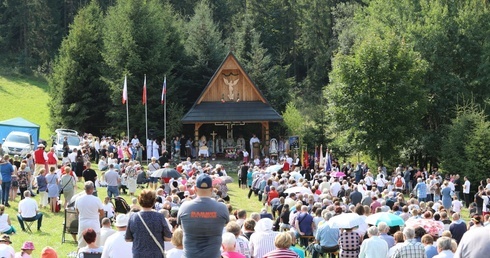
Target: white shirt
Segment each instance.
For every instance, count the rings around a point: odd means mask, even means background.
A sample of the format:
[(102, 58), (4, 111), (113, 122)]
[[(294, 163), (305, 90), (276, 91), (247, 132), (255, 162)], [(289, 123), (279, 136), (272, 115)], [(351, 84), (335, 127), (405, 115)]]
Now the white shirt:
[(77, 152), (73, 152), (69, 154), (68, 157), (69, 158), (71, 162), (76, 162)]
[(452, 207), (454, 212), (459, 213), (460, 213), (462, 206), (462, 202), (458, 200), (453, 200), (452, 203)]
[(450, 250), (445, 250), (441, 251), (438, 255), (433, 256), (433, 258), (452, 258), (454, 257), (454, 253)]
[(466, 180), (464, 183), (463, 189), (463, 193), (465, 194), (469, 194), (470, 190), (470, 186), (471, 184), (469, 180)]
[(125, 239), (125, 231), (117, 231), (116, 233), (112, 235), (107, 239), (105, 244), (103, 250), (101, 258), (132, 258), (132, 242), (126, 242)]
[(112, 235), (116, 233), (116, 231), (114, 229), (110, 228), (102, 227), (100, 231), (100, 246), (104, 246), (108, 238)]
[(455, 190), (455, 186), (453, 182), (449, 181), (448, 183), (448, 187), (450, 187), (451, 191), (454, 192)]
[(331, 185), (330, 189), (332, 196), (336, 197), (341, 188), (341, 186), (339, 182), (335, 182)]
[(79, 213), (79, 232), (81, 232), (85, 229), (90, 227), (94, 229), (95, 232), (100, 232), (99, 210), (103, 210), (103, 204), (99, 198), (92, 195), (87, 195), (87, 194), (78, 198), (75, 203), (75, 207)]
[(15, 251), (11, 245), (9, 245), (1, 243), (0, 246), (0, 257), (13, 258), (14, 258), (15, 254)]
[(138, 138), (134, 138), (131, 140), (131, 144), (134, 146), (137, 146), (135, 145), (140, 143), (140, 142)]
[(388, 245), (386, 241), (382, 239), (378, 236), (373, 236), (368, 239), (363, 241), (360, 250), (359, 258), (386, 258), (388, 253)]
[(36, 216), (37, 214), (38, 207), (37, 203), (34, 199), (30, 197), (26, 197), (26, 198), (19, 202), (18, 209), (19, 212), (23, 218), (31, 218)]

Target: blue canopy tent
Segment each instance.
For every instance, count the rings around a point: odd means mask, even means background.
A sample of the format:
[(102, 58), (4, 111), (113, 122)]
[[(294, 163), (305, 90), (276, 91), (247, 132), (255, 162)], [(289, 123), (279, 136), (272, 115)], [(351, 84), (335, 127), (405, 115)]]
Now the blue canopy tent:
[(16, 117), (18, 118), (7, 119), (9, 120), (0, 121), (0, 141), (4, 142), (3, 141), (3, 139), (7, 137), (10, 132), (15, 131), (26, 132), (31, 134), (33, 138), (34, 144), (34, 148), (37, 148), (40, 132), (40, 126), (20, 117)]

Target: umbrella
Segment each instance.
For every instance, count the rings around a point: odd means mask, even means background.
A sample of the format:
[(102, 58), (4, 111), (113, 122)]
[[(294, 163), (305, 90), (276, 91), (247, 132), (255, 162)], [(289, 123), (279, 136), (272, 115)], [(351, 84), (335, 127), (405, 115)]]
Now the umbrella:
[(292, 187), (287, 189), (283, 192), (286, 193), (299, 193), (303, 194), (307, 193), (308, 194), (312, 194), (311, 190), (309, 188), (303, 187)]
[(332, 173), (332, 176), (337, 178), (341, 177), (345, 177), (346, 176), (343, 172), (337, 171), (339, 172)]
[(154, 171), (151, 176), (152, 177), (156, 177), (173, 178), (177, 178), (181, 177), (180, 173), (176, 170), (171, 168), (162, 168), (164, 169), (159, 169)]
[(406, 227), (409, 227), (414, 229), (418, 227), (420, 227), (424, 228), (426, 232), (433, 236), (439, 236), (439, 233), (443, 231), (444, 229), (444, 224), (438, 221), (437, 221), (430, 219), (423, 219), (421, 218), (417, 219), (411, 218), (406, 221)]
[(222, 176), (220, 177), (225, 184), (232, 183), (234, 181), (232, 177), (228, 176)]
[(213, 180), (212, 181), (213, 185), (224, 184), (232, 183), (234, 179), (229, 176), (220, 176), (222, 177), (217, 177), (213, 178)]
[(299, 172), (293, 171), (295, 172), (291, 172), (290, 175), (292, 177), (297, 181), (300, 180), (298, 179), (302, 177), (302, 176)]
[(356, 213), (342, 213), (342, 214), (332, 217), (329, 221), (331, 225), (332, 228), (341, 228), (348, 229), (356, 227), (363, 223), (363, 218), (361, 217)]
[(404, 220), (400, 217), (391, 213), (387, 212), (380, 212), (371, 215), (367, 217), (366, 222), (368, 224), (374, 225), (376, 226), (381, 222), (385, 222), (388, 226), (392, 227), (397, 226), (402, 226), (405, 224)]
[(268, 173), (276, 173), (281, 169), (284, 167), (281, 165), (273, 165), (268, 167), (267, 167), (265, 171)]

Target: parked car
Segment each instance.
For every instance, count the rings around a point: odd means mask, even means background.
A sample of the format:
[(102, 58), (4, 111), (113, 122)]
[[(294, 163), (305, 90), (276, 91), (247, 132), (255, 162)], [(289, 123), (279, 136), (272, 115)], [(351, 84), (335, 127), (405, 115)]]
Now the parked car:
[(56, 154), (59, 159), (62, 159), (63, 155), (63, 141), (66, 136), (67, 140), (69, 147), (69, 152), (73, 151), (74, 148), (78, 148), (80, 145), (80, 138), (77, 131), (69, 129), (55, 129), (55, 135), (51, 138), (53, 138), (53, 146), (55, 149)]
[(32, 135), (30, 133), (17, 131), (11, 131), (7, 137), (3, 139), (3, 146), (4, 152), (10, 155), (18, 155), (22, 157), (26, 156), (29, 153), (34, 150), (34, 144)]

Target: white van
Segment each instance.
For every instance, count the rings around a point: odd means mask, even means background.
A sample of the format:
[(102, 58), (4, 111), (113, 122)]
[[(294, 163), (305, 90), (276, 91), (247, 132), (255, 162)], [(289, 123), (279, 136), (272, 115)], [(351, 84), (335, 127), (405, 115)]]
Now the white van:
[(16, 131), (11, 131), (8, 135), (3, 141), (3, 146), (4, 152), (10, 155), (18, 155), (22, 157), (26, 156), (29, 153), (34, 150), (34, 144), (31, 133)]
[(55, 149), (56, 154), (59, 159), (62, 159), (63, 155), (63, 143), (65, 136), (67, 140), (69, 146), (70, 152), (75, 148), (79, 148), (80, 144), (80, 138), (77, 131), (69, 129), (56, 129), (55, 132), (57, 134), (53, 136), (53, 146)]

